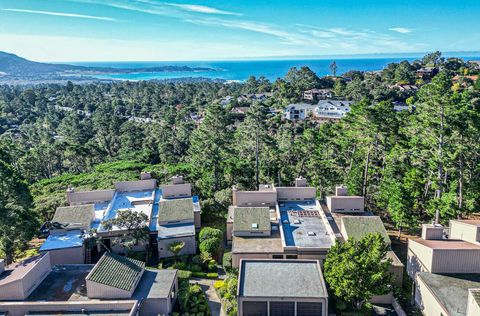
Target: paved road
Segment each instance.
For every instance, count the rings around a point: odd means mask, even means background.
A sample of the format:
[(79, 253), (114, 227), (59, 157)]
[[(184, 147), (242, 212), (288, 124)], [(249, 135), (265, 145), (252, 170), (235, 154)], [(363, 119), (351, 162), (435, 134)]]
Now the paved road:
[(217, 294), (214, 288), (214, 280), (209, 279), (195, 278), (190, 279), (190, 283), (199, 284), (204, 292), (209, 305), (212, 316), (226, 316), (226, 315), (222, 307), (220, 299)]

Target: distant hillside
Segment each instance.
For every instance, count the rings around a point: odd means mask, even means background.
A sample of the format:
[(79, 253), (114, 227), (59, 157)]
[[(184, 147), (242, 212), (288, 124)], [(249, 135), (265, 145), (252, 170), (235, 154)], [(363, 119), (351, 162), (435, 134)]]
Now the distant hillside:
[(119, 68), (97, 67), (93, 67), (77, 66), (65, 64), (54, 64), (37, 62), (31, 61), (10, 53), (0, 51), (0, 77), (15, 77), (19, 78), (24, 77), (34, 77), (41, 76), (41, 77), (66, 74), (69, 75), (87, 75), (103, 73), (122, 73), (145, 72), (165, 72), (188, 71), (215, 71), (211, 68), (180, 66), (166, 66), (143, 68)]

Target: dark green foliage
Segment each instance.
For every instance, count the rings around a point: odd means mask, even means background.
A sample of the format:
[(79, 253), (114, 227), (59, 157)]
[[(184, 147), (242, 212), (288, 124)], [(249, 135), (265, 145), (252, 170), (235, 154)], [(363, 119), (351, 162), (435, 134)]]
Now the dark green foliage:
[(342, 244), (338, 243), (331, 248), (324, 263), (325, 274), (325, 278), (333, 294), (338, 298), (351, 303), (355, 307), (359, 309), (373, 296), (386, 294), (392, 289), (388, 288), (392, 281), (392, 276), (389, 270), (392, 261), (385, 259), (387, 254), (388, 248), (380, 234), (369, 234), (361, 240), (357, 240), (351, 239)]

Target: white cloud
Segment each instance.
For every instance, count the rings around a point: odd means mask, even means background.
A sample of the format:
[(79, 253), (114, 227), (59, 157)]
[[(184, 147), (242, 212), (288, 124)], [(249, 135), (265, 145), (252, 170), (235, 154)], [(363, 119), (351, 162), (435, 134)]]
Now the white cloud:
[(412, 32), (413, 30), (408, 28), (402, 27), (394, 27), (396, 28), (391, 28), (388, 30), (403, 34), (407, 34)]
[(6, 8), (0, 10), (5, 11), (13, 12), (26, 13), (34, 14), (49, 15), (54, 16), (69, 17), (76, 18), (89, 19), (107, 21), (117, 21), (119, 20), (113, 18), (100, 16), (85, 15), (81, 14), (67, 13), (62, 12), (42, 11), (32, 10), (16, 9)]
[(221, 10), (216, 8), (200, 5), (188, 4), (166, 3), (165, 4), (182, 9), (187, 11), (200, 13), (207, 14), (229, 15), (234, 15), (239, 16), (242, 14), (233, 12)]

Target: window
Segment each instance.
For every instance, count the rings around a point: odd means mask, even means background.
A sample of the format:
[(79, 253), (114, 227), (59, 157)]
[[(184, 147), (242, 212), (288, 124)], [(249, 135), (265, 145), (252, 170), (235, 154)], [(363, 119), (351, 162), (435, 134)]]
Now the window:
[(308, 316), (322, 316), (322, 303), (304, 302), (297, 302), (297, 315)]
[(282, 259), (285, 257), (282, 255), (272, 255), (272, 259)]
[[(294, 316), (295, 312), (295, 303), (293, 302), (270, 302), (270, 316)], [(300, 315), (302, 314), (297, 314)]]
[(267, 306), (267, 302), (255, 301), (244, 301), (243, 304), (243, 315), (246, 316), (267, 316), (268, 312)]
[(296, 255), (286, 255), (286, 259), (296, 259), (299, 257)]

